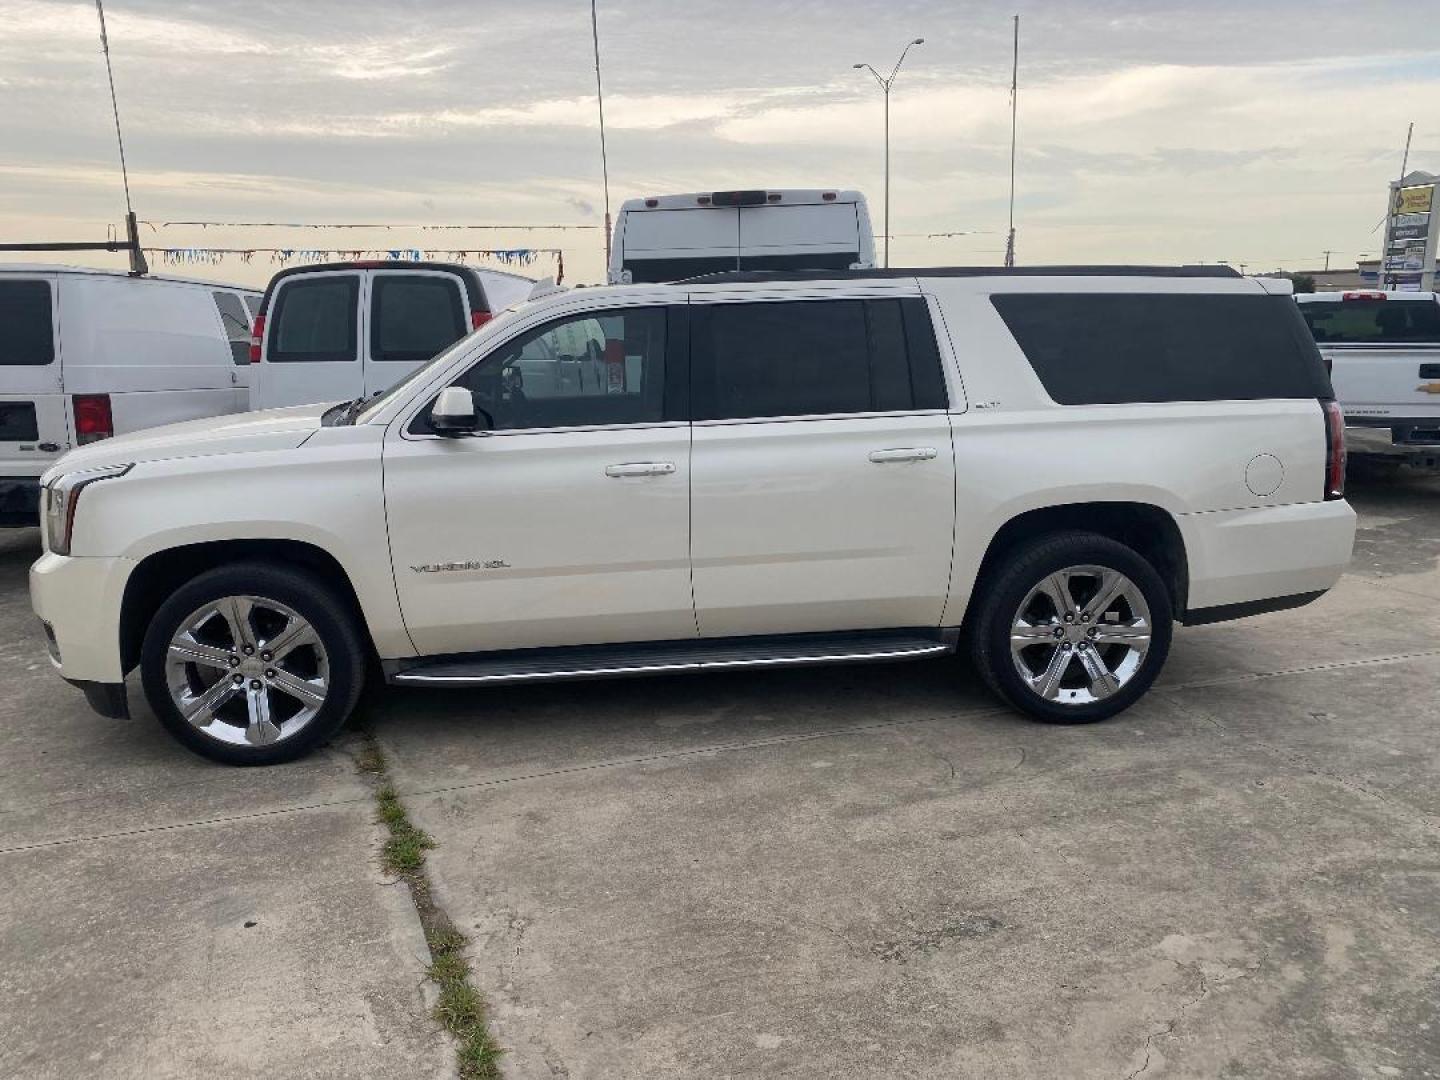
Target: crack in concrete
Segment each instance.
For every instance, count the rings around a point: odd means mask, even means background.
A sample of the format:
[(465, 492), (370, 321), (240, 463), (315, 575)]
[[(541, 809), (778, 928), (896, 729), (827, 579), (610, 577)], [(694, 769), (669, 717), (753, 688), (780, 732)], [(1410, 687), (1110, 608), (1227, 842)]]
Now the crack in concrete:
[(1171, 959), (1181, 970), (1192, 967), (1199, 982), (1199, 992), (1188, 1001), (1182, 1002), (1171, 1018), (1159, 1029), (1147, 1035), (1142, 1047), (1145, 1055), (1142, 1064), (1126, 1076), (1124, 1080), (1133, 1080), (1148, 1070), (1152, 1061), (1154, 1050), (1154, 1044), (1157, 1040), (1171, 1036), (1189, 1009), (1203, 1001), (1210, 993), (1209, 984), (1200, 961), (1196, 961), (1193, 965), (1183, 965)]

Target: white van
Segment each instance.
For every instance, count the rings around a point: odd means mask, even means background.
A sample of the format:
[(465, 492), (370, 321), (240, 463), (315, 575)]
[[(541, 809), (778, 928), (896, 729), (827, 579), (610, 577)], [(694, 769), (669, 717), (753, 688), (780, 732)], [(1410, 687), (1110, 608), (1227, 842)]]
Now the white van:
[(527, 298), (536, 283), (529, 277), (454, 263), (393, 260), (330, 263), (290, 268), (277, 273), (266, 288), (250, 341), (249, 359), (256, 367), (251, 383), (250, 407), (256, 409), (369, 397), (383, 391), (506, 308)]
[(630, 199), (622, 205), (615, 227), (608, 278), (610, 284), (669, 282), (712, 273), (732, 271), (869, 269), (875, 266), (874, 238), (865, 197), (857, 191), (814, 189), (786, 189), (705, 192)]
[(1344, 412), (1351, 452), (1428, 464), (1440, 453), (1440, 298), (1434, 292), (1356, 291), (1297, 294), (1300, 310), (1324, 359), (1330, 367), (1336, 395)]
[(236, 286), (84, 268), (14, 264), (0, 266), (0, 527), (38, 524), (39, 476), (68, 449), (114, 435), (181, 421), (244, 411), (248, 406), (248, 321), (259, 305), (261, 293)]

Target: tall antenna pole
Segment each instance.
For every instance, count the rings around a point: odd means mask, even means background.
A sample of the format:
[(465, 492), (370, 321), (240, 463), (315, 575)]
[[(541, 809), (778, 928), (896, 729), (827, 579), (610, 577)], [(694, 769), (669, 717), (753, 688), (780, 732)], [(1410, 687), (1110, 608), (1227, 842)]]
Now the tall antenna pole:
[(1018, 110), (1018, 52), (1019, 14), (1014, 15), (1014, 43), (1013, 47), (1011, 99), (1012, 109), (1012, 134), (1010, 154), (1009, 224), (1004, 265), (1009, 268), (1015, 266), (1015, 238), (1014, 215), (1016, 163), (1016, 145)]
[(128, 182), (128, 174), (120, 122), (102, 0), (95, 0), (99, 22), (101, 44), (106, 66), (119, 152), (126, 206), (126, 220), (130, 249), (131, 274), (142, 275), (149, 271), (141, 249), (136, 218), (133, 209)]
[(608, 177), (608, 164), (603, 105), (603, 95), (598, 37), (598, 21), (596, 9), (596, 0), (591, 0), (592, 36), (594, 51), (601, 151), (602, 157), (602, 173), (604, 192), (604, 206), (605, 262), (608, 275), (611, 258), (612, 236), (612, 226)]

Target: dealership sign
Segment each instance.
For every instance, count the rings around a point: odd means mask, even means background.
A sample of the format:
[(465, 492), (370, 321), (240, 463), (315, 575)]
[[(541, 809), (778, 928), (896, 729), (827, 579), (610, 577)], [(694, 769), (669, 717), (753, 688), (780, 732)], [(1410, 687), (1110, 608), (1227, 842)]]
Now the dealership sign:
[(1440, 177), (1420, 172), (1413, 172), (1390, 185), (1389, 212), (1386, 219), (1386, 235), (1381, 268), (1381, 283), (1387, 287), (1406, 291), (1434, 289), (1435, 267), (1440, 238), (1440, 207), (1436, 206), (1436, 190), (1440, 183)]

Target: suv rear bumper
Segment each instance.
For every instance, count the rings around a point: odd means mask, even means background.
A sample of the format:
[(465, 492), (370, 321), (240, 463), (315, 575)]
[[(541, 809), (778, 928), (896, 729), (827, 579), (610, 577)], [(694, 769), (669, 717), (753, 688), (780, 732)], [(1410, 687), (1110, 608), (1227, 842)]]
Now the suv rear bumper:
[(1357, 517), (1345, 500), (1335, 500), (1184, 515), (1177, 518), (1185, 543), (1190, 576), (1187, 611), (1195, 613), (1197, 621), (1217, 621), (1214, 612), (1232, 609), (1237, 617), (1263, 602), (1292, 598), (1304, 603), (1337, 584), (1351, 558)]
[(0, 477), (0, 527), (32, 527), (39, 524), (39, 510), (40, 484), (39, 477), (8, 477)]

